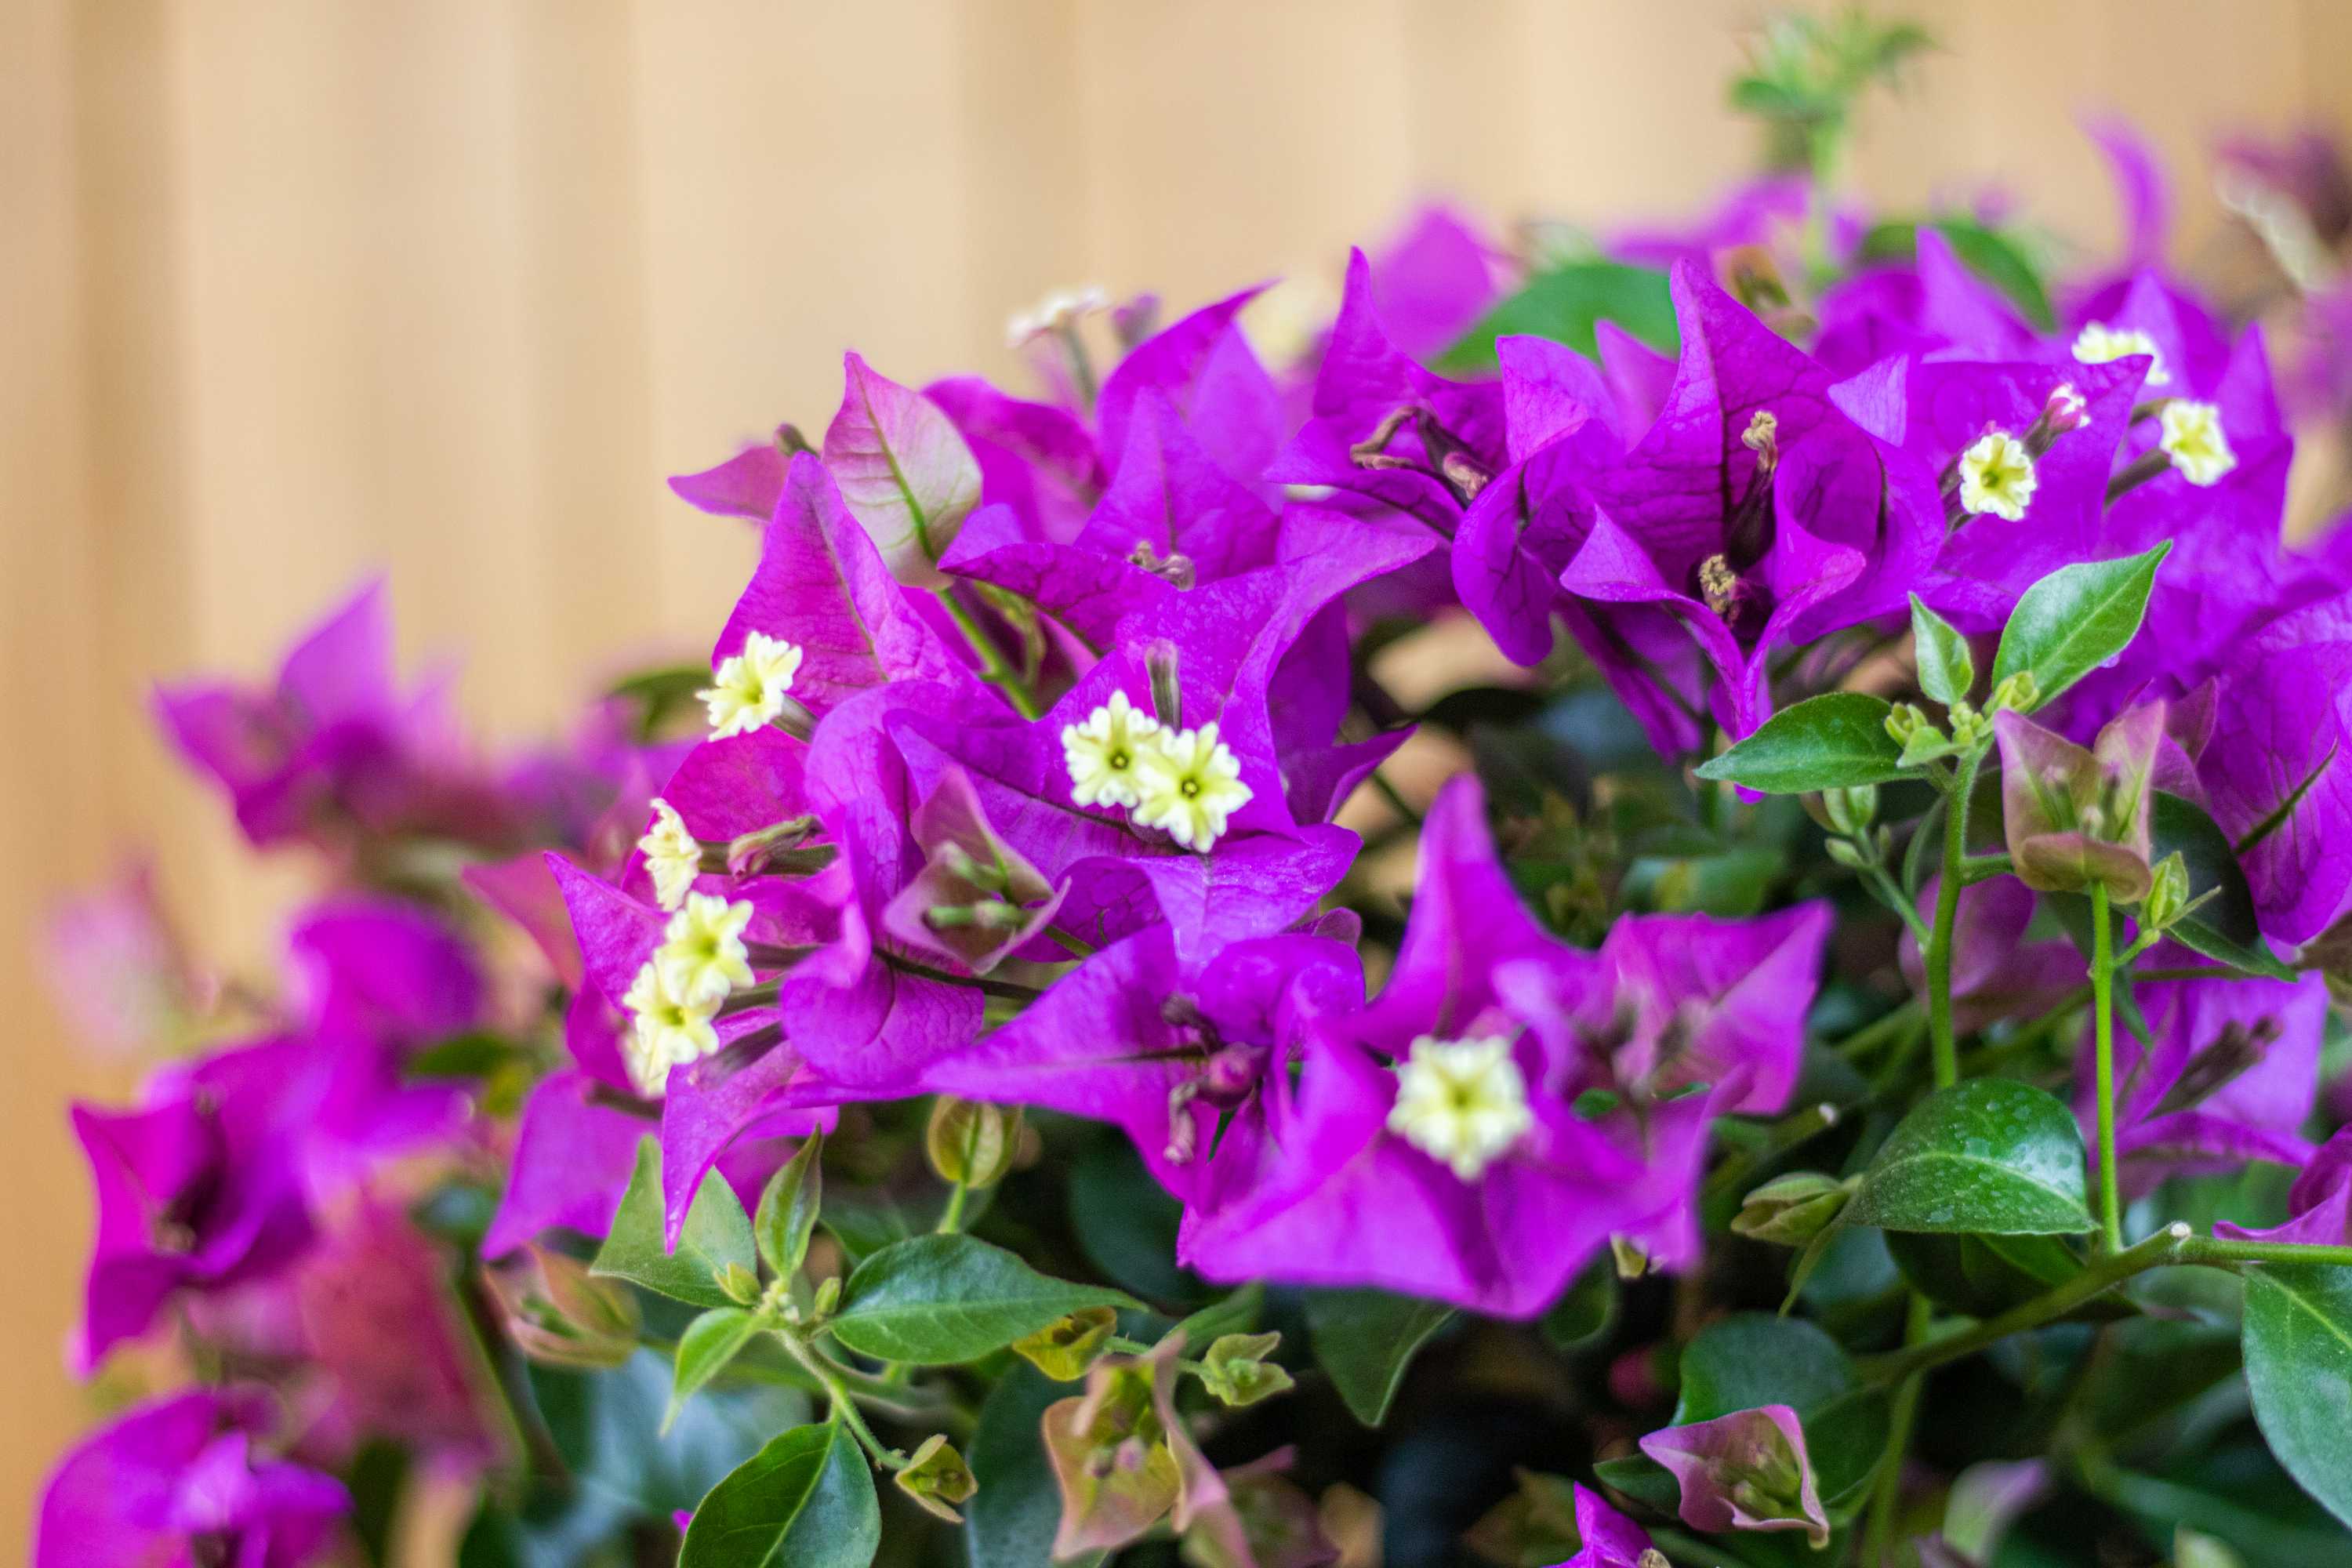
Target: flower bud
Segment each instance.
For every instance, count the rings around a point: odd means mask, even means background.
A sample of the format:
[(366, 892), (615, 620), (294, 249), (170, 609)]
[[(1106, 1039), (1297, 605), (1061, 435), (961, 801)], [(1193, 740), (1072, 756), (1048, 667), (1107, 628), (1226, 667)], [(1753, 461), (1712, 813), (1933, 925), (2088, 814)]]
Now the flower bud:
[(831, 1316), (838, 1305), (842, 1290), (842, 1281), (838, 1276), (828, 1276), (818, 1284), (813, 1296), (812, 1311), (814, 1319), (821, 1321)]
[(907, 1466), (894, 1473), (894, 1482), (922, 1509), (953, 1524), (962, 1521), (955, 1507), (975, 1495), (979, 1487), (966, 1462), (942, 1434), (933, 1434), (915, 1449)]
[(1209, 1392), (1225, 1405), (1237, 1407), (1255, 1404), (1290, 1388), (1294, 1381), (1284, 1369), (1265, 1360), (1279, 1344), (1281, 1336), (1277, 1331), (1260, 1334), (1227, 1334), (1213, 1342), (1204, 1357), (1201, 1381)]
[(486, 1281), (503, 1315), (508, 1335), (527, 1358), (550, 1365), (583, 1370), (604, 1370), (625, 1363), (637, 1348), (640, 1319), (635, 1297), (624, 1284), (593, 1276), (584, 1263), (530, 1244), (520, 1260), (486, 1271)]
[(758, 1302), (761, 1295), (761, 1286), (757, 1275), (739, 1262), (730, 1260), (712, 1270), (713, 1279), (721, 1291), (740, 1305), (751, 1306)]
[(2177, 850), (2165, 857), (2152, 868), (2150, 888), (2137, 919), (2146, 931), (2166, 931), (2182, 917), (2189, 903), (2189, 876), (2182, 853)]
[(992, 1186), (1010, 1171), (1021, 1140), (1022, 1110), (942, 1095), (936, 1100), (926, 1132), (926, 1151), (934, 1171), (945, 1181), (976, 1189)]
[(1825, 845), (1825, 852), (1834, 863), (1846, 868), (1860, 871), (1872, 863), (1864, 851), (1853, 843), (1844, 838), (1831, 838)]
[(1117, 1313), (1111, 1307), (1094, 1307), (1064, 1316), (1045, 1328), (1013, 1342), (1011, 1349), (1055, 1381), (1071, 1382), (1082, 1377), (1105, 1352), (1116, 1328)]
[(1839, 1215), (1852, 1194), (1852, 1184), (1816, 1172), (1796, 1172), (1779, 1176), (1748, 1193), (1730, 1228), (1755, 1240), (1780, 1246), (1802, 1247), (1828, 1227)]
[(2002, 680), (1993, 690), (1987, 710), (1990, 714), (2010, 710), (2020, 713), (2030, 712), (2039, 702), (2038, 683), (2030, 668), (2015, 672)]
[(1645, 1250), (1635, 1241), (1624, 1236), (1613, 1234), (1610, 1237), (1610, 1246), (1618, 1279), (1629, 1281), (1642, 1279), (1649, 1270), (1651, 1260)]
[(1914, 736), (1922, 731), (1933, 729), (1923, 710), (1915, 704), (1905, 702), (1893, 705), (1884, 723), (1888, 735), (1899, 744), (1907, 746)]

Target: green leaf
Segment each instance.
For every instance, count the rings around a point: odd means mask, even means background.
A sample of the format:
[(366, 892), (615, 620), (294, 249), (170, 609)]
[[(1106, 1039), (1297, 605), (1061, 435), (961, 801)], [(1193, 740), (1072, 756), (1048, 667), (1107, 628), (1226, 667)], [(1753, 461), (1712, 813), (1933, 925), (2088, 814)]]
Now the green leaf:
[(1680, 1485), (1664, 1467), (1639, 1453), (1596, 1462), (1593, 1468), (1597, 1480), (1659, 1514), (1671, 1517), (1678, 1511)]
[(2075, 1118), (2061, 1102), (2041, 1089), (2011, 1079), (1973, 1079), (1933, 1093), (1906, 1114), (1871, 1163), (1843, 1217), (1850, 1223), (1901, 1231), (2025, 1235), (2082, 1234), (2095, 1227), (2085, 1204), (2084, 1150)]
[(1454, 1316), (1454, 1309), (1444, 1304), (1371, 1289), (1321, 1289), (1306, 1292), (1306, 1310), (1314, 1356), (1359, 1422), (1374, 1428), (1383, 1421), (1413, 1356), (1435, 1331)]
[(1696, 768), (1699, 777), (1731, 782), (1769, 794), (1795, 794), (1891, 781), (1905, 775), (1900, 745), (1885, 728), (1892, 706), (1881, 699), (1859, 692), (1832, 692), (1807, 700), (1775, 714), (1751, 734)]
[(2307, 1492), (2347, 1525), (2352, 1525), (2352, 1268), (2298, 1264), (2266, 1264), (2247, 1269), (2242, 1341), (2247, 1380), (2258, 1425), (2276, 1458)]
[[(2053, 331), (2054, 318), (2042, 273), (2017, 241), (2002, 232), (1965, 217), (1948, 216), (1930, 220), (1924, 226), (1934, 228), (1947, 240), (1964, 265), (2007, 295), (2038, 330)], [(1922, 226), (1907, 219), (1879, 223), (1864, 235), (1857, 255), (1864, 261), (1900, 260), (1908, 263), (1916, 258), (1917, 230)]]
[(2213, 895), (2168, 929), (2168, 934), (2202, 955), (2250, 973), (2278, 979), (2294, 979), (2295, 973), (2275, 957), (2260, 932), (2251, 890), (2229, 837), (2200, 805), (2160, 789), (2154, 792), (2151, 816), (2152, 863), (2178, 850), (2183, 857), (2192, 900), (2212, 890)]
[(1066, 1314), (1089, 1307), (1137, 1308), (1140, 1304), (1119, 1290), (1058, 1281), (1038, 1273), (1010, 1252), (962, 1234), (920, 1236), (887, 1247), (861, 1262), (847, 1281), (839, 1312), (828, 1325), (844, 1345), (864, 1355), (917, 1365), (951, 1364), (972, 1361), (1045, 1327)]
[(1195, 1353), (1225, 1334), (1253, 1332), (1264, 1310), (1265, 1293), (1264, 1285), (1254, 1281), (1236, 1289), (1220, 1300), (1200, 1310), (1180, 1321), (1173, 1331), (1182, 1331), (1186, 1348)]
[(679, 1338), (675, 1358), (671, 1396), (660, 1426), (660, 1434), (666, 1436), (689, 1398), (721, 1372), (761, 1328), (758, 1313), (738, 1307), (710, 1309), (695, 1319)]
[(1591, 1343), (1606, 1332), (1614, 1319), (1617, 1299), (1617, 1281), (1612, 1259), (1605, 1253), (1588, 1265), (1567, 1291), (1539, 1320), (1538, 1330), (1556, 1351), (1570, 1352)]
[[(2047, 1235), (2005, 1236), (1892, 1231), (1886, 1237), (1888, 1248), (1907, 1280), (1939, 1308), (1971, 1317), (1990, 1318), (2065, 1282), (2082, 1272), (2083, 1263), (2062, 1239)], [(2099, 1298), (2076, 1316), (2101, 1318), (2128, 1315), (2136, 1310), (2108, 1298)]]
[(2066, 565), (2032, 584), (2021, 598), (2002, 632), (1990, 679), (1995, 689), (2016, 672), (2030, 670), (2034, 678), (2037, 706), (2047, 705), (2083, 677), (2129, 645), (2140, 628), (2158, 568), (2172, 546), (2168, 541), (2137, 556)]
[(714, 1170), (705, 1175), (688, 1211), (675, 1254), (664, 1247), (661, 1156), (657, 1139), (649, 1134), (640, 1142), (635, 1172), (607, 1237), (592, 1265), (592, 1272), (623, 1278), (659, 1293), (696, 1305), (713, 1308), (738, 1305), (717, 1283), (718, 1273), (730, 1264), (748, 1270), (756, 1268), (756, 1252), (750, 1223), (728, 1183)]
[(679, 1568), (866, 1568), (880, 1545), (880, 1518), (871, 1471), (855, 1438), (837, 1422), (797, 1427), (779, 1436), (716, 1486), (695, 1510), (679, 1559)]
[(1497, 363), (1495, 340), (1502, 335), (1527, 334), (1558, 341), (1590, 357), (1597, 353), (1596, 324), (1609, 319), (1635, 337), (1671, 355), (1680, 342), (1665, 273), (1608, 260), (1570, 262), (1534, 275), (1517, 292), (1499, 302), (1437, 361), (1437, 369), (1454, 374), (1493, 370)]
[(1922, 690), (1930, 699), (1948, 707), (1967, 699), (1973, 688), (1975, 674), (1972, 653), (1966, 637), (1914, 594), (1909, 596), (1916, 668)]
[(823, 1197), (822, 1158), (823, 1133), (819, 1131), (803, 1140), (793, 1159), (772, 1175), (762, 1192), (753, 1226), (758, 1250), (772, 1274), (787, 1279), (802, 1266), (816, 1223)]
[[(1022, 1363), (1003, 1378), (987, 1396), (968, 1449), (968, 1462), (980, 1489), (965, 1509), (965, 1557), (971, 1568), (1047, 1568), (1063, 1504), (1042, 1439), (1040, 1422), (1045, 1409), (1072, 1392)], [(1099, 1564), (1108, 1553), (1094, 1551), (1060, 1566)]]

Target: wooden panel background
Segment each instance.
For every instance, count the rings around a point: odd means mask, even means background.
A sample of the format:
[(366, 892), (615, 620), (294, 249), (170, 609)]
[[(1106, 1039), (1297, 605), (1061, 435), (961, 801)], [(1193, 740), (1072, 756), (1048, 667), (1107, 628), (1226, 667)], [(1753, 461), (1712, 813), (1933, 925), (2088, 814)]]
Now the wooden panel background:
[[(61, 1117), (68, 1095), (122, 1092), (130, 1075), (70, 1044), (34, 971), (40, 910), (140, 842), (156, 846), (168, 890), (211, 944), (255, 954), (296, 879), (240, 858), (215, 802), (176, 775), (145, 723), (141, 694), (159, 673), (258, 668), (307, 616), (366, 569), (390, 572), (405, 654), (462, 658), (467, 706), (496, 735), (541, 732), (627, 653), (705, 643), (749, 564), (747, 540), (669, 501), (659, 479), (786, 416), (821, 426), (850, 343), (900, 379), (1006, 364), (1000, 323), (1052, 285), (1155, 286), (1177, 307), (1280, 269), (1335, 270), (1348, 240), (1376, 236), (1420, 193), (1453, 191), (1489, 216), (1659, 216), (1688, 211), (1746, 163), (1749, 137), (1719, 107), (1752, 0), (0, 0), (0, 717), (11, 732), (0, 766), (0, 977), (12, 1090), (0, 1104), (9, 1289), (0, 1294), (14, 1415), (0, 1426), (0, 1541), (21, 1539), (35, 1477), (85, 1414), (59, 1363), (87, 1222), (84, 1181)], [(1872, 194), (1910, 203), (1999, 178), (2061, 231), (2099, 247), (2116, 226), (2099, 168), (2071, 118), (2096, 106), (2140, 118), (2186, 174), (2215, 131), (2342, 117), (2352, 9), (2335, 0), (1924, 0), (1906, 8), (1944, 40), (1909, 98), (1877, 113), (1859, 175)], [(2212, 217), (2192, 180), (2191, 226)]]

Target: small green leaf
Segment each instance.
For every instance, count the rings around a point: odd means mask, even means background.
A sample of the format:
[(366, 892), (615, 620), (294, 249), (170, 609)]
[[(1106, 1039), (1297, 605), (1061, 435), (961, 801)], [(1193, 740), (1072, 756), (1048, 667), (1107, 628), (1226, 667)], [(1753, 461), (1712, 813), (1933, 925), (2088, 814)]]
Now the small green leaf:
[(1885, 1451), (1889, 1410), (1881, 1394), (1863, 1387), (1847, 1352), (1822, 1329), (1804, 1320), (1761, 1313), (1744, 1313), (1720, 1320), (1700, 1331), (1684, 1350), (1680, 1363), (1681, 1384), (1673, 1425), (1695, 1423), (1768, 1405), (1785, 1405), (1798, 1413), (1825, 1506), (1833, 1509), (1865, 1485)]
[(880, 1517), (871, 1471), (855, 1438), (837, 1422), (797, 1427), (782, 1434), (712, 1489), (695, 1510), (679, 1559), (679, 1568), (867, 1568), (880, 1544)]
[(2141, 626), (2158, 568), (2172, 546), (2168, 541), (2137, 556), (2066, 565), (2032, 584), (2020, 599), (2000, 637), (1991, 678), (1996, 688), (2019, 670), (2032, 673), (2039, 705), (2048, 705), (2073, 684), (2129, 645)]
[(822, 1159), (823, 1133), (817, 1131), (803, 1141), (793, 1158), (773, 1174), (762, 1191), (753, 1226), (759, 1254), (773, 1276), (787, 1279), (798, 1269), (804, 1258), (818, 1217), (823, 1198)]
[(1967, 700), (1974, 685), (1975, 674), (1972, 653), (1966, 637), (1915, 595), (1909, 595), (1916, 670), (1922, 689), (1928, 698), (1946, 706)]
[(1832, 692), (1807, 700), (1775, 714), (1750, 734), (1696, 769), (1699, 777), (1730, 782), (1769, 794), (1795, 794), (1891, 781), (1905, 775), (1901, 746), (1885, 729), (1892, 706), (1882, 699), (1858, 692)]
[(2261, 934), (2250, 888), (2228, 836), (2200, 805), (2185, 798), (2160, 790), (2152, 792), (2151, 834), (2155, 861), (2177, 851), (2181, 854), (2188, 871), (2190, 898), (2214, 893), (2168, 929), (2168, 934), (2202, 955), (2250, 973), (2275, 979), (2293, 979), (2295, 973), (2276, 958)]
[(890, 1246), (866, 1258), (849, 1277), (839, 1311), (828, 1325), (844, 1345), (864, 1355), (917, 1365), (944, 1365), (973, 1361), (1087, 1307), (1138, 1308), (1140, 1304), (1118, 1290), (1059, 1281), (1038, 1273), (1012, 1253), (964, 1235), (940, 1234), (919, 1237)]
[(1433, 1334), (1455, 1315), (1452, 1307), (1373, 1289), (1324, 1289), (1307, 1292), (1306, 1310), (1314, 1356), (1357, 1419), (1368, 1427), (1380, 1426), (1413, 1357)]
[(706, 1174), (688, 1211), (675, 1254), (665, 1249), (660, 1149), (657, 1139), (649, 1134), (640, 1142), (635, 1172), (608, 1236), (592, 1265), (592, 1273), (620, 1277), (664, 1295), (698, 1306), (716, 1308), (736, 1305), (718, 1281), (729, 1265), (749, 1269), (757, 1266), (751, 1227), (730, 1187), (716, 1171)]
[(1264, 1310), (1265, 1292), (1263, 1283), (1251, 1282), (1178, 1322), (1175, 1331), (1184, 1332), (1186, 1347), (1194, 1352), (1226, 1334), (1254, 1331)]
[(1847, 1222), (1891, 1230), (2011, 1235), (2063, 1235), (2088, 1232), (2095, 1224), (2085, 1207), (2084, 1150), (2076, 1121), (2063, 1104), (2043, 1090), (2013, 1080), (1981, 1079), (1935, 1092), (1910, 1111), (1873, 1159), (1846, 1212)]
[(2352, 1268), (2299, 1264), (2267, 1264), (2247, 1269), (2242, 1341), (2247, 1378), (2258, 1426), (2280, 1463), (2307, 1492), (2344, 1523), (2352, 1526)]
[(739, 1307), (711, 1309), (696, 1318), (679, 1337), (675, 1359), (671, 1397), (659, 1429), (666, 1436), (688, 1400), (728, 1365), (761, 1328), (758, 1313)]
[(1538, 1320), (1539, 1331), (1554, 1349), (1567, 1353), (1590, 1344), (1607, 1331), (1616, 1314), (1617, 1281), (1611, 1259), (1601, 1256), (1589, 1264), (1564, 1295)]
[(1663, 272), (1612, 261), (1595, 260), (1567, 263), (1536, 274), (1516, 292), (1499, 302), (1437, 361), (1437, 369), (1453, 374), (1495, 369), (1496, 337), (1526, 333), (1559, 342), (1590, 357), (1597, 353), (1596, 323), (1607, 319), (1661, 352), (1673, 353), (1680, 341), (1667, 279)]

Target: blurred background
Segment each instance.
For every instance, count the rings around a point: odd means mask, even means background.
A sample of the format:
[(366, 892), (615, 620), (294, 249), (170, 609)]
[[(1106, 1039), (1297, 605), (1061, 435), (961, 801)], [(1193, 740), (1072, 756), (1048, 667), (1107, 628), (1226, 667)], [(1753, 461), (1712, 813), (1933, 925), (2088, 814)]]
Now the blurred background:
[[(751, 563), (752, 536), (672, 500), (661, 476), (714, 461), (785, 417), (818, 430), (836, 403), (845, 346), (908, 384), (959, 369), (1013, 375), (1005, 318), (1064, 284), (1159, 289), (1172, 312), (1276, 272), (1336, 279), (1349, 242), (1389, 232), (1417, 197), (1446, 194), (1493, 224), (1541, 216), (1599, 225), (1691, 215), (1755, 160), (1755, 132), (1723, 107), (1759, 0), (0, 0), (0, 977), (11, 1091), (0, 1100), (0, 1198), (9, 1214), (0, 1321), (16, 1415), (0, 1426), (0, 1542), (22, 1542), (34, 1481), (88, 1410), (61, 1367), (89, 1220), (84, 1175), (63, 1116), (69, 1097), (128, 1093), (136, 1071), (71, 1039), (38, 971), (38, 933), (55, 897), (152, 848), (166, 896), (209, 953), (231, 962), (263, 952), (291, 885), (242, 851), (220, 802), (178, 774), (149, 724), (144, 692), (157, 676), (214, 669), (261, 676), (287, 639), (363, 573), (388, 574), (407, 665), (461, 662), (463, 707), (495, 739), (551, 732), (615, 669), (707, 646)], [(2336, 0), (1926, 0), (1871, 9), (1923, 22), (1941, 45), (1866, 121), (1854, 173), (1860, 195), (1908, 210), (2000, 186), (2030, 218), (2088, 257), (2116, 244), (2116, 208), (2079, 113), (2119, 111), (2150, 133), (2178, 183), (2177, 256), (2191, 258), (2221, 222), (2205, 152), (2219, 132), (2352, 124), (2352, 7)]]

